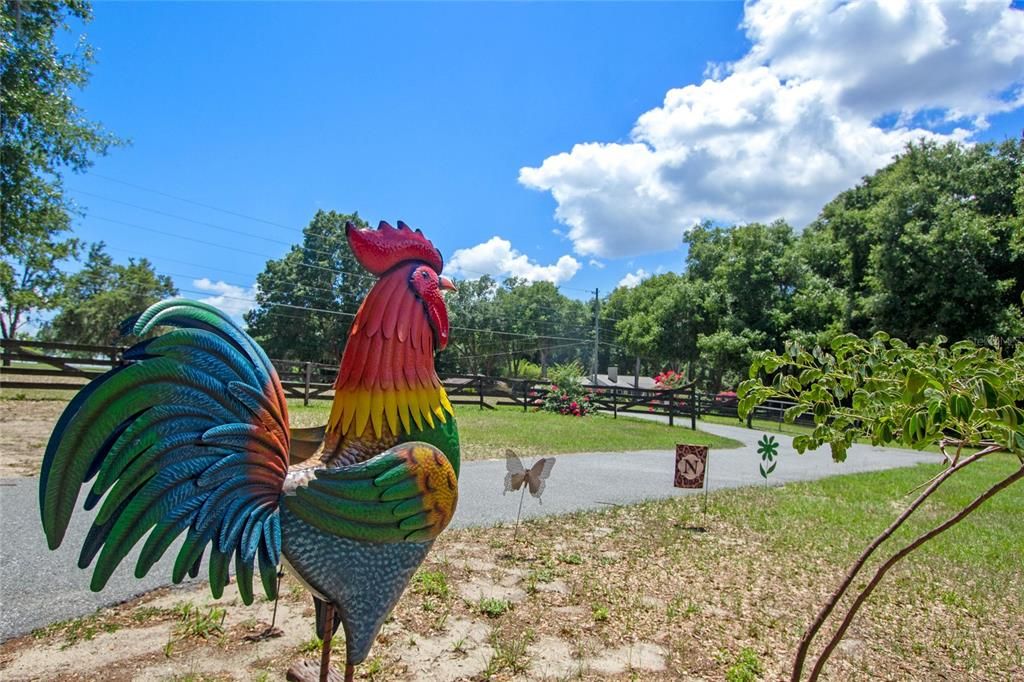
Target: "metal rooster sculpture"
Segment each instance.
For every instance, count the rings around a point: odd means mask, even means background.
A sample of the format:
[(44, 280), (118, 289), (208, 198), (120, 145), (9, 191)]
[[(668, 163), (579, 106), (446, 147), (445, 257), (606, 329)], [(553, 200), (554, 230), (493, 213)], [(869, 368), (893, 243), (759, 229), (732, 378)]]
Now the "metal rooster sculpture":
[(186, 534), (172, 571), (174, 583), (198, 574), (204, 553), (209, 551), (209, 581), (214, 597), (222, 596), (232, 558), (241, 600), (251, 604), (255, 563), (268, 598), (277, 598), (277, 567), (283, 559), (312, 592), (325, 648), (320, 674), (325, 679), (337, 611), (346, 636), (346, 680), (366, 657), (381, 626), (438, 535), (450, 522), (456, 506), (460, 451), (453, 410), (434, 370), (434, 353), (448, 344), (449, 324), (442, 290), (455, 288), (442, 273), (443, 259), (428, 239), (399, 221), (397, 229), (382, 222), (377, 230), (359, 230), (347, 224), (347, 238), (359, 262), (379, 278), (356, 314), (341, 362), (329, 421), (323, 428), (289, 429), (285, 396), (277, 374), (262, 349), (224, 313), (199, 301), (175, 300), (154, 304), (133, 322), (130, 331), (141, 337), (162, 326), (174, 329), (131, 347), (123, 357), (131, 362), (94, 380), (77, 394), (58, 421), (45, 452), (40, 484), (41, 519), (51, 550), (61, 545), (82, 484), (95, 479), (84, 503), (85, 510), (102, 503), (82, 549), (78, 566), (85, 569), (95, 560), (91, 589), (100, 591), (125, 555), (148, 534), (134, 572), (142, 578), (180, 535)]

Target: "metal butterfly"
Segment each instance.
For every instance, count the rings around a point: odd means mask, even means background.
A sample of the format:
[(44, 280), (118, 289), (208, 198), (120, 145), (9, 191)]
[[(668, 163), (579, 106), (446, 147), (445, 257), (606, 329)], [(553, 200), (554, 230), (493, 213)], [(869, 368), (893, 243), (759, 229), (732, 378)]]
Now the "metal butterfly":
[(519, 490), (525, 483), (531, 494), (540, 501), (548, 478), (556, 460), (550, 457), (537, 460), (529, 469), (525, 468), (521, 460), (511, 449), (506, 449), (506, 460), (505, 493)]

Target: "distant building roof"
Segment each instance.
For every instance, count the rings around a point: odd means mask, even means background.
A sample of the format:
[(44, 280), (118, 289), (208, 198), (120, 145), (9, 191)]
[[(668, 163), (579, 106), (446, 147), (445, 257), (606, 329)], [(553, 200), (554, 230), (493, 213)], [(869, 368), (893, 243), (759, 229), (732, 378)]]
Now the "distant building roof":
[[(583, 384), (587, 386), (605, 387), (634, 388), (634, 375), (626, 375), (619, 373), (618, 380), (614, 382), (610, 380), (607, 374), (598, 374), (596, 383), (590, 381), (590, 376), (582, 377)], [(653, 389), (657, 388), (656, 383), (652, 377), (640, 376), (637, 388), (643, 389)]]

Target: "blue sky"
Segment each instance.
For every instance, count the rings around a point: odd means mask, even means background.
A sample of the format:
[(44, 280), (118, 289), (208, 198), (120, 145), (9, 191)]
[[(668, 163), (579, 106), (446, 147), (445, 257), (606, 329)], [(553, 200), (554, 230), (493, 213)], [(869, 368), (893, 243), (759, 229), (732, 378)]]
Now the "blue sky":
[(75, 229), (87, 241), (105, 240), (116, 260), (145, 255), (188, 296), (226, 294), (215, 302), (238, 310), (267, 257), (280, 257), (318, 208), (358, 212), (370, 222), (403, 220), (426, 231), (461, 277), (485, 271), (554, 280), (576, 298), (684, 264), (682, 233), (699, 218), (727, 223), (784, 218), (803, 226), (829, 197), (883, 164), (908, 140), (936, 134), (970, 142), (1018, 137), (1024, 128), (1024, 12), (991, 2), (979, 9), (923, 2), (903, 9), (856, 2), (841, 6), (770, 2), (746, 7), (732, 3), (580, 4), (98, 3), (86, 33), (98, 52), (91, 84), (76, 98), (90, 117), (132, 141), (65, 183), (86, 212)]

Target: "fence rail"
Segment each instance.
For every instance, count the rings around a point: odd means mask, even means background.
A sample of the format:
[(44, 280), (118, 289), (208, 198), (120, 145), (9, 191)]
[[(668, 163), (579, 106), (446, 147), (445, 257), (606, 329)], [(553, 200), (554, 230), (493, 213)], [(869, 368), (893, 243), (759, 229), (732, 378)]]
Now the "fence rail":
[[(78, 391), (84, 383), (110, 369), (124, 365), (123, 347), (15, 340), (1, 340), (0, 347), (3, 366), (0, 372), (0, 385), (7, 389), (27, 390), (34, 389)], [(696, 420), (704, 414), (738, 418), (736, 397), (698, 391), (693, 383), (674, 389), (644, 389), (628, 387), (592, 387), (594, 403), (617, 419), (619, 413), (667, 415), (670, 425), (678, 418), (689, 418), (691, 428), (696, 428)], [(477, 375), (450, 375), (441, 379), (452, 404), (479, 406), (481, 410), (505, 406), (519, 407), (526, 411), (540, 405), (552, 390), (550, 381)], [(333, 399), (333, 387), (338, 365), (273, 359), (287, 397), (302, 400), (305, 406), (312, 401)], [(781, 401), (768, 401), (748, 415), (747, 426), (755, 418), (782, 422), (784, 411), (793, 404)], [(814, 423), (810, 415), (802, 415), (795, 420), (799, 423)], [(75, 381), (50, 381), (51, 377)]]

